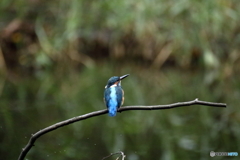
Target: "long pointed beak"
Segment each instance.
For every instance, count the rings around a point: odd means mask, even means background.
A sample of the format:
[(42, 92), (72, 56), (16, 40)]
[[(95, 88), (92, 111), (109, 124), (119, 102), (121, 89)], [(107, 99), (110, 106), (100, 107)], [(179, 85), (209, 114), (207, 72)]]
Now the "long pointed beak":
[(128, 74), (121, 76), (120, 79), (121, 80), (129, 76), (131, 74)]

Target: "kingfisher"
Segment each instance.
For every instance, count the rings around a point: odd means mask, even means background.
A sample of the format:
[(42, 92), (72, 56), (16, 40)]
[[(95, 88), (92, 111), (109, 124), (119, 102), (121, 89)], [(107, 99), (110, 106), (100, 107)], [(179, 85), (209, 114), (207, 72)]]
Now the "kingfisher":
[(111, 77), (108, 81), (106, 87), (105, 85), (104, 97), (104, 101), (106, 105), (107, 109), (108, 107), (109, 116), (114, 117), (112, 116), (116, 116), (118, 108), (123, 104), (124, 100), (124, 92), (121, 86), (121, 80), (122, 80), (130, 75), (128, 74), (127, 74), (120, 77), (116, 76)]

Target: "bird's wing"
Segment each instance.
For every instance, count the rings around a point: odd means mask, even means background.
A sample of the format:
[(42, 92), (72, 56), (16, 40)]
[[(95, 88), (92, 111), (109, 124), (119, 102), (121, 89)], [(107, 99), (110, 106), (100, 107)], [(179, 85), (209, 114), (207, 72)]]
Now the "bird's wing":
[(117, 95), (118, 108), (123, 104), (124, 98), (124, 93), (121, 87), (120, 87), (116, 90), (118, 97)]
[(111, 92), (109, 88), (106, 88), (104, 92), (104, 99), (105, 105), (108, 107), (106, 108), (110, 107), (108, 105), (111, 98), (110, 95)]

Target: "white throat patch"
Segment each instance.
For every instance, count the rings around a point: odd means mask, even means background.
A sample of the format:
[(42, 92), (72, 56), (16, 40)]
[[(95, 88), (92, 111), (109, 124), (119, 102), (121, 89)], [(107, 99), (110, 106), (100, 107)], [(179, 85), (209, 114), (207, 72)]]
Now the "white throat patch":
[(116, 87), (118, 85), (116, 84), (112, 84), (114, 85), (110, 86), (110, 89), (112, 87)]

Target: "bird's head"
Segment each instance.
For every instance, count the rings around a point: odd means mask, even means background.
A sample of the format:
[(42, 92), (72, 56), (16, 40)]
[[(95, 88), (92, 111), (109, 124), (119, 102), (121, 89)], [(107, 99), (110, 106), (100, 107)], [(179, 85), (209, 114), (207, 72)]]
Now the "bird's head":
[(111, 77), (108, 81), (106, 86), (104, 87), (107, 88), (108, 88), (112, 86), (116, 86), (121, 85), (121, 80), (127, 77), (128, 76), (130, 75), (128, 74), (124, 75), (120, 77), (116, 76)]

